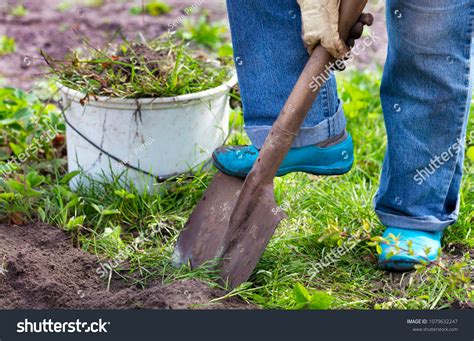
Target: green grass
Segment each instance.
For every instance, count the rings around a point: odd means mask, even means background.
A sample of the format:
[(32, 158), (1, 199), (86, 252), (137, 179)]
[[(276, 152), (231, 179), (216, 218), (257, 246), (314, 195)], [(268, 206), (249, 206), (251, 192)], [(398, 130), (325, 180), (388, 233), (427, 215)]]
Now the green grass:
[(6, 55), (11, 53), (15, 52), (16, 48), (16, 44), (14, 38), (6, 36), (7, 35), (1, 35), (0, 38), (0, 56)]
[(23, 4), (20, 4), (12, 8), (11, 9), (10, 14), (13, 16), (18, 17), (22, 17), (28, 14), (28, 11)]
[(93, 8), (98, 8), (104, 5), (104, 0), (63, 0), (57, 4), (55, 8), (55, 10), (59, 11), (60, 12), (65, 12), (70, 10), (75, 6)]
[(185, 40), (193, 43), (199, 46), (202, 46), (212, 50), (218, 50), (219, 48), (227, 43), (227, 39), (228, 27), (223, 23), (211, 21), (208, 12), (203, 12), (199, 17), (191, 19), (187, 19), (183, 21), (183, 27), (177, 31), (179, 37)]
[(134, 6), (130, 8), (130, 13), (134, 15), (147, 14), (153, 16), (159, 16), (165, 14), (166, 14), (172, 11), (172, 6), (171, 6), (165, 2), (157, 0), (152, 0), (154, 1), (142, 1), (142, 5)]
[(220, 59), (227, 63), (233, 60), (233, 49), (232, 45), (229, 41), (229, 28), (225, 23), (212, 21), (211, 20), (207, 11), (203, 11), (199, 16), (192, 19), (187, 19), (182, 22), (182, 26), (177, 31), (177, 36), (196, 47), (205, 49), (215, 53)]
[[(355, 141), (356, 164), (349, 174), (339, 177), (317, 177), (298, 173), (276, 179), (275, 191), (277, 200), (288, 213), (288, 218), (281, 223), (248, 283), (231, 292), (228, 296), (239, 296), (264, 308), (287, 309), (309, 308), (352, 309), (433, 309), (447, 308), (456, 302), (467, 302), (472, 299), (472, 285), (468, 279), (464, 282), (459, 277), (472, 277), (472, 262), (469, 258), (469, 248), (474, 247), (474, 237), (472, 231), (474, 216), (474, 163), (467, 159), (461, 195), (461, 212), (459, 221), (445, 235), (446, 255), (442, 266), (431, 266), (405, 275), (389, 274), (376, 268), (376, 251), (369, 238), (379, 235), (383, 230), (372, 209), (372, 199), (377, 189), (386, 140), (379, 94), (380, 74), (350, 72), (339, 76), (340, 92), (348, 119), (348, 128)], [(187, 268), (175, 269), (171, 264), (170, 259), (177, 236), (212, 177), (212, 173), (202, 172), (191, 178), (181, 178), (160, 185), (158, 193), (139, 194), (133, 187), (125, 191), (119, 180), (111, 181), (95, 181), (90, 189), (83, 187), (73, 194), (67, 184), (73, 174), (66, 177), (60, 165), (46, 169), (40, 167), (45, 161), (54, 159), (54, 148), (42, 158), (32, 158), (23, 169), (24, 177), (16, 176), (3, 183), (0, 198), (0, 212), (4, 221), (26, 221), (38, 219), (68, 230), (83, 249), (96, 255), (105, 264), (113, 263), (114, 272), (131, 282), (146, 285), (147, 281), (160, 279), (167, 283), (182, 278), (197, 278), (215, 286), (216, 274), (208, 268), (193, 270)], [(329, 266), (318, 271), (315, 264), (339, 247), (347, 244), (349, 239), (356, 241), (355, 247)], [(228, 143), (237, 144), (249, 141), (243, 132), (241, 111), (235, 110), (232, 121), (234, 132)], [(15, 107), (16, 111), (32, 105), (36, 108), (32, 117), (42, 116), (33, 97)], [(4, 134), (32, 135), (27, 129), (7, 126)], [(474, 118), (471, 114), (468, 131), (474, 130)], [(2, 96), (0, 101), (11, 103), (11, 98)]]

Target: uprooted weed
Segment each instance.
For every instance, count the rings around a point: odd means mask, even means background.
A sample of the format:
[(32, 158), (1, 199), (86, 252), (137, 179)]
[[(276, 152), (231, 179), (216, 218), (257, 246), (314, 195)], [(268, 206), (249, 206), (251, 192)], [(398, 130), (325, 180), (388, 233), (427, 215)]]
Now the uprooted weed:
[(147, 43), (142, 42), (138, 43), (125, 41), (112, 51), (106, 49), (102, 50), (88, 47), (84, 58), (77, 51), (63, 60), (57, 60), (42, 52), (43, 56), (60, 83), (69, 88), (74, 89), (91, 96), (105, 96), (123, 98), (136, 98), (165, 97), (188, 94), (203, 91), (220, 85), (229, 78), (230, 68), (223, 63), (213, 59), (203, 51), (190, 50), (186, 44), (160, 39)]

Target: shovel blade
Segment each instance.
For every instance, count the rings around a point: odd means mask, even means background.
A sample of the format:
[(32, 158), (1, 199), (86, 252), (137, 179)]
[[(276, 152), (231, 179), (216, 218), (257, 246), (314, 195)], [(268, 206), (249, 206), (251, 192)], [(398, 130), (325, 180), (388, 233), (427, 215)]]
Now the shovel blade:
[(176, 265), (189, 264), (194, 268), (213, 261), (218, 261), (224, 249), (223, 241), (226, 234), (232, 212), (240, 193), (244, 180), (218, 172), (213, 179), (200, 201), (195, 208), (179, 237), (173, 255), (173, 261)]
[(264, 185), (260, 184), (255, 189), (250, 186), (244, 186), (231, 216), (224, 241), (224, 250), (222, 254), (221, 271), (221, 277), (226, 284), (232, 289), (247, 281), (260, 259), (268, 243), (280, 221), (286, 217), (286, 215), (274, 200), (274, 188), (273, 183)]

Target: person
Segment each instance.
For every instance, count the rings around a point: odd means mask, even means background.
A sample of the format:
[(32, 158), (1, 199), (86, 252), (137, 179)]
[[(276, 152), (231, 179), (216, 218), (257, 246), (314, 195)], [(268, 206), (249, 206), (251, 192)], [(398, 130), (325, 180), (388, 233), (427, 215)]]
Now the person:
[[(383, 237), (393, 242), (383, 243), (378, 263), (381, 268), (392, 271), (408, 271), (421, 262), (434, 261), (440, 256), (442, 232), (455, 222), (458, 216), (467, 124), (472, 94), (473, 69), (472, 65), (474, 0), (386, 0), (386, 12), (388, 39), (388, 54), (384, 69), (381, 90), (381, 98), (388, 143), (380, 180), (380, 187), (374, 199), (374, 208), (382, 224), (386, 227)], [(243, 177), (249, 172), (272, 125), (279, 113), (309, 57), (308, 53), (317, 43), (323, 46), (337, 59), (348, 49), (337, 33), (339, 0), (226, 0), (231, 29), (235, 60), (243, 105), (245, 129), (253, 145), (218, 148), (213, 154), (214, 165), (226, 174)], [(302, 127), (299, 135), (278, 171), (278, 176), (298, 171), (321, 175), (335, 175), (347, 173), (353, 165), (353, 141), (347, 130), (342, 103), (338, 97), (335, 78), (333, 74), (323, 86)], [(351, 41), (361, 35), (360, 26), (371, 22), (370, 16), (363, 15), (353, 29)], [(395, 242), (397, 252), (393, 252)]]

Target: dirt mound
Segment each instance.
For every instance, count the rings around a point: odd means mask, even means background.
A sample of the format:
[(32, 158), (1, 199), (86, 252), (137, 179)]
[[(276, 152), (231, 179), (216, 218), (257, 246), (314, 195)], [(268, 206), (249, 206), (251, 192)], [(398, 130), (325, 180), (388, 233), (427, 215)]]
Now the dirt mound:
[(98, 266), (96, 258), (73, 246), (70, 238), (60, 229), (43, 225), (16, 226), (0, 225), (0, 309), (18, 309), (22, 308), (37, 309), (184, 309), (248, 309), (253, 307), (237, 299), (228, 299), (210, 304), (211, 300), (223, 295), (224, 291), (213, 289), (196, 280), (179, 281), (167, 286), (154, 285), (144, 290), (133, 287), (127, 287), (122, 280), (113, 280), (110, 291), (107, 291), (107, 284), (97, 275), (96, 270)]

